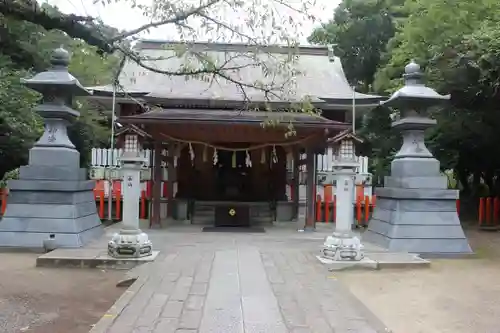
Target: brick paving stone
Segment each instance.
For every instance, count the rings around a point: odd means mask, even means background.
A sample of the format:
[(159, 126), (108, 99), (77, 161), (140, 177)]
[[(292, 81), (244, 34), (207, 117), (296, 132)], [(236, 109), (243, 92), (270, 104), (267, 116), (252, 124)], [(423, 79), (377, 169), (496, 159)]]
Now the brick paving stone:
[(136, 326), (147, 327), (153, 327), (155, 322), (161, 313), (164, 306), (168, 299), (168, 295), (162, 294), (154, 294), (150, 300), (149, 299), (149, 304), (145, 307), (140, 316), (135, 323)]
[(150, 236), (161, 253), (157, 260), (140, 271), (141, 276), (147, 276), (147, 280), (105, 333), (125, 333), (136, 332), (167, 333), (345, 333), (351, 332), (362, 333), (384, 332), (380, 324), (337, 280), (327, 278), (330, 273), (314, 257), (322, 242), (307, 235), (272, 229), (266, 234), (223, 234), (201, 233), (197, 229), (172, 227), (167, 231), (152, 231)]
[(238, 270), (238, 257), (236, 249), (231, 249), (223, 251), (216, 251), (211, 271), (210, 282), (207, 294), (202, 318), (199, 330), (200, 333), (243, 333), (243, 316), (241, 306), (241, 301)]
[(208, 288), (208, 283), (196, 282), (192, 284), (189, 294), (200, 295), (206, 295)]
[(205, 296), (203, 295), (189, 295), (188, 298), (185, 303), (184, 308), (184, 309), (189, 310), (202, 310), (205, 300)]
[(169, 300), (166, 304), (162, 311), (160, 316), (166, 318), (179, 318), (182, 312), (183, 306), (184, 308), (184, 303), (183, 301), (173, 300)]
[(216, 254), (212, 251), (208, 251), (203, 253), (203, 255), (195, 272), (194, 281), (196, 283), (208, 283), (210, 279), (210, 275), (213, 262), (215, 255)]
[(185, 301), (187, 298), (189, 294), (193, 280), (193, 277), (189, 276), (181, 276), (177, 281), (177, 282), (174, 288), (171, 293), (170, 300)]
[(238, 263), (238, 269), (239, 273), (242, 305), (245, 332), (280, 333), (288, 333), (283, 319), (280, 313), (280, 309), (276, 298), (269, 283), (261, 258), (259, 249), (253, 248), (241, 248), (238, 253), (239, 260)]
[(295, 327), (297, 328), (292, 328), (290, 331), (290, 333), (317, 333), (317, 332), (310, 329), (311, 328), (303, 327)]
[(156, 333), (173, 333), (177, 331), (178, 323), (178, 318), (160, 318), (156, 324), (156, 326), (153, 332)]
[(200, 310), (184, 310), (182, 313), (178, 327), (184, 329), (198, 329), (198, 328), (200, 324), (202, 315), (202, 311)]

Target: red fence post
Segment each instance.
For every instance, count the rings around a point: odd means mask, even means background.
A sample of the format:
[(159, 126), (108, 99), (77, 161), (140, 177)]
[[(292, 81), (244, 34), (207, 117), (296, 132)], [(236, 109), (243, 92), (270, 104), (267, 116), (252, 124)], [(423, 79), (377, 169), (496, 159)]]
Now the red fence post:
[(485, 207), (484, 199), (482, 196), (479, 200), (478, 218), (478, 223), (480, 227), (483, 223), (484, 219), (484, 205)]
[(6, 211), (8, 194), (8, 190), (6, 188), (4, 189), (0, 189), (1, 203), (0, 215), (4, 215), (5, 211)]
[(104, 198), (105, 194), (104, 190), (103, 190), (99, 192), (99, 217), (102, 219), (104, 219)]
[(324, 219), (326, 223), (330, 221), (330, 208), (332, 192), (331, 185), (325, 185), (324, 189), (325, 201), (324, 203), (325, 207)]
[(498, 222), (499, 218), (499, 214), (500, 204), (498, 196), (493, 199), (493, 220), (496, 224)]
[(364, 206), (365, 214), (364, 218), (365, 222), (365, 226), (367, 226), (369, 221), (370, 213), (370, 198), (369, 196), (365, 196), (365, 203), (364, 201), (365, 208)]
[(460, 199), (457, 199), (456, 202), (456, 210), (459, 217), (460, 215)]
[(356, 216), (357, 224), (358, 226), (362, 224), (362, 216), (361, 218), (362, 213), (361, 206), (361, 199), (362, 197), (358, 195), (356, 198)]
[(316, 220), (317, 222), (321, 222), (321, 215), (322, 217), (321, 206), (322, 202), (321, 201), (321, 196), (318, 194), (316, 197)]
[(116, 191), (116, 195), (115, 193), (116, 198), (115, 205), (116, 214), (116, 218), (118, 221), (121, 220), (121, 189), (117, 188)]
[(167, 197), (168, 187), (168, 181), (164, 181), (163, 184), (163, 188), (162, 197), (165, 198)]
[(487, 198), (486, 199), (486, 203), (485, 220), (486, 224), (490, 225), (491, 219), (491, 198), (489, 197)]

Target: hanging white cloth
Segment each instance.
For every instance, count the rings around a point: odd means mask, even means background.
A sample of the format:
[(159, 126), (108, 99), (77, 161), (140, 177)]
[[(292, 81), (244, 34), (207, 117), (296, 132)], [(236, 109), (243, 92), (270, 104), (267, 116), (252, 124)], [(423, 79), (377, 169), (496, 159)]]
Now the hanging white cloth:
[(246, 150), (246, 156), (245, 163), (247, 167), (252, 167), (252, 162), (250, 154), (248, 150)]
[(216, 148), (214, 148), (213, 157), (212, 156), (213, 161), (213, 165), (217, 165), (218, 163), (218, 153)]

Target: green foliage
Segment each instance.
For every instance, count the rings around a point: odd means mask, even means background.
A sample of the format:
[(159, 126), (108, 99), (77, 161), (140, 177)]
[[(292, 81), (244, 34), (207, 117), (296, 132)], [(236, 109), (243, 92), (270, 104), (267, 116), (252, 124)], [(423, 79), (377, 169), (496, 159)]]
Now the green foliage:
[(341, 58), (347, 76), (351, 83), (363, 91), (370, 91), (374, 76), (384, 54), (388, 41), (394, 36), (398, 18), (402, 15), (403, 11), (400, 7), (388, 0), (345, 0), (335, 9), (334, 18), (330, 22), (315, 30), (309, 38), (310, 42), (318, 44), (330, 44), (334, 46), (335, 55)]
[(6, 188), (8, 186), (8, 182), (9, 180), (18, 179), (19, 175), (19, 168), (16, 168), (16, 169), (6, 172), (3, 177), (0, 181), (0, 189)]
[[(309, 40), (324, 44), (336, 44), (337, 54), (341, 57), (347, 77), (365, 91), (390, 94), (401, 86), (404, 67), (412, 58), (424, 68), (428, 84), (442, 93), (451, 93), (452, 99), (450, 105), (442, 109), (433, 111), (432, 116), (438, 120), (438, 126), (430, 131), (427, 136), (428, 146), (440, 161), (442, 169), (453, 169), (464, 191), (479, 193), (469, 188), (471, 178), (476, 187), (482, 180), (491, 193), (500, 193), (500, 137), (497, 133), (500, 126), (500, 112), (497, 105), (500, 95), (500, 3), (495, 0), (414, 0), (398, 1), (368, 0), (343, 0), (333, 15), (333, 20), (314, 32)], [(378, 108), (368, 113), (359, 132), (367, 141), (366, 149), (371, 153), (372, 169), (376, 177), (387, 173), (392, 154), (401, 146), (398, 137), (390, 128), (390, 111)]]
[[(22, 165), (27, 163), (28, 151), (40, 136), (43, 130), (43, 122), (33, 110), (34, 105), (39, 101), (39, 95), (20, 84), (20, 79), (31, 76), (35, 73), (48, 68), (51, 52), (62, 44), (72, 55), (69, 71), (85, 86), (100, 85), (110, 82), (114, 76), (118, 65), (118, 58), (113, 55), (100, 55), (96, 47), (89, 46), (85, 41), (71, 38), (64, 32), (57, 30), (48, 31), (38, 24), (0, 15), (0, 38), (0, 176)], [(90, 148), (109, 145), (111, 115), (109, 110), (105, 110), (82, 99), (76, 99), (73, 107), (81, 112), (81, 116), (69, 129), (70, 138), (80, 152), (82, 166), (86, 166), (89, 162)], [(56, 9), (44, 4), (43, 9), (56, 13)]]
[(39, 99), (38, 95), (20, 84), (20, 78), (25, 77), (28, 73), (25, 71), (12, 69), (10, 60), (0, 56), (0, 162), (0, 175), (24, 163), (27, 159), (28, 150), (36, 139), (41, 135), (43, 128), (43, 124), (40, 118), (32, 112), (32, 108)]

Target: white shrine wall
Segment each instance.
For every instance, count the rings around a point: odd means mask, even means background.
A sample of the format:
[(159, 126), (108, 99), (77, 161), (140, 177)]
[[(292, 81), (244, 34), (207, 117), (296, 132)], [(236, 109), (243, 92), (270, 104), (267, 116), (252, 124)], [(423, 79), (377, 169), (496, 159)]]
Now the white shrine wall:
[[(112, 173), (112, 178), (118, 180), (120, 177), (120, 165), (119, 158), (124, 151), (121, 149), (92, 148), (91, 153), (91, 163), (90, 167), (91, 179), (100, 180), (108, 179), (107, 171)], [(357, 159), (359, 165), (356, 169), (356, 184), (359, 186), (364, 183), (368, 183), (362, 189), (365, 196), (372, 196), (371, 175), (368, 171), (368, 157), (364, 156), (358, 156)], [(333, 171), (333, 162), (334, 152), (333, 148), (328, 148), (324, 154), (318, 154), (316, 163), (318, 176)], [(145, 158), (143, 166), (144, 169), (141, 176), (141, 189), (146, 191), (147, 181), (151, 179), (152, 169), (154, 158), (154, 150), (146, 149), (141, 152)], [(300, 181), (299, 194), (299, 200), (305, 201), (306, 195), (306, 188), (305, 184), (306, 174), (306, 166), (301, 164), (299, 174)], [(317, 185), (317, 194), (324, 198), (324, 185)], [(105, 195), (107, 198), (109, 191), (109, 182), (103, 182)], [(287, 169), (290, 174), (293, 167), (293, 160), (287, 161)], [(168, 178), (166, 166), (162, 165), (162, 172), (164, 180)], [(290, 186), (287, 186), (287, 195), (290, 199)], [(177, 190), (177, 185), (174, 181), (174, 196)], [(333, 185), (331, 194), (335, 195), (335, 188)], [(305, 159), (305, 154), (301, 154), (301, 159)], [(173, 165), (176, 165), (176, 158)]]

